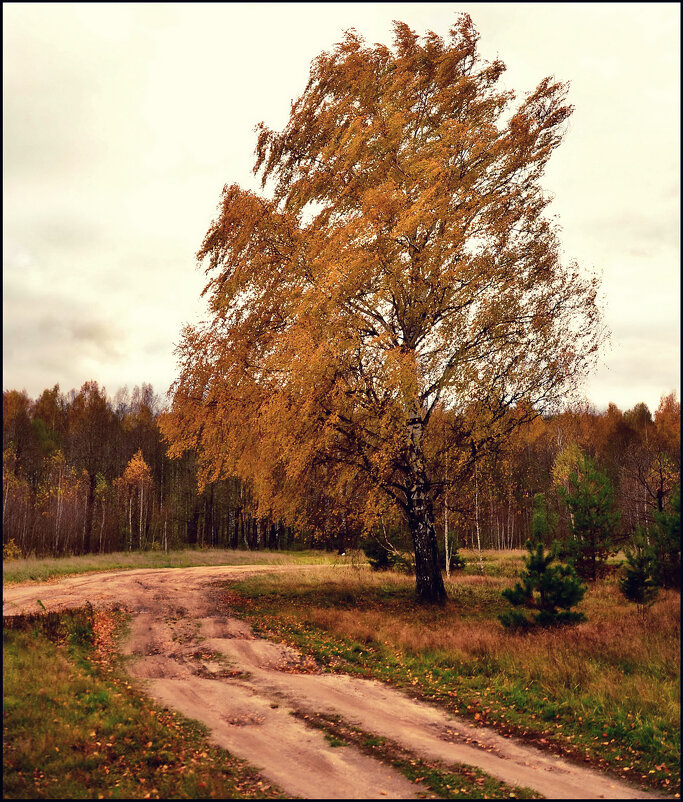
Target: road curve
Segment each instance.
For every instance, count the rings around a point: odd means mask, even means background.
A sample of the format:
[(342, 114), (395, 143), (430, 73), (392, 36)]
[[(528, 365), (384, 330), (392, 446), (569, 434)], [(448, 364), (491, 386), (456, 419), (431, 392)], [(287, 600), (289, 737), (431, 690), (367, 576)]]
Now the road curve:
[(427, 790), (409, 781), (397, 771), (351, 747), (333, 748), (320, 731), (308, 727), (295, 713), (334, 713), (370, 732), (387, 737), (426, 758), (475, 766), (510, 784), (532, 788), (546, 797), (560, 799), (619, 799), (662, 798), (502, 735), (489, 728), (477, 727), (438, 708), (409, 698), (396, 689), (375, 681), (318, 671), (312, 661), (293, 649), (255, 636), (248, 624), (219, 612), (219, 584), (257, 573), (302, 570), (301, 566), (256, 565), (131, 570), (80, 575), (45, 584), (24, 584), (3, 588), (3, 616), (37, 612), (41, 609), (60, 610), (90, 602), (94, 608), (120, 604), (132, 613), (131, 628), (123, 650), (130, 656), (129, 672), (145, 684), (148, 694), (162, 704), (208, 725), (213, 742), (252, 764), (289, 794), (306, 798), (413, 798)]

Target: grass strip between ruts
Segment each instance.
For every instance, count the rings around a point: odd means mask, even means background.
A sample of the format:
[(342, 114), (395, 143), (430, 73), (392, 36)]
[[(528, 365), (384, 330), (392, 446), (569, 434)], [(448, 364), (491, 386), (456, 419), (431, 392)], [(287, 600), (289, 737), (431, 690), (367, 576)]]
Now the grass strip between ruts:
[(332, 745), (340, 747), (351, 744), (367, 755), (393, 766), (411, 781), (429, 789), (431, 793), (425, 797), (449, 799), (464, 798), (478, 799), (503, 798), (536, 799), (544, 797), (530, 789), (511, 786), (486, 774), (479, 769), (461, 764), (447, 765), (440, 761), (425, 760), (392, 740), (365, 731), (345, 721), (341, 717), (319, 713), (299, 713), (298, 716), (308, 724), (324, 731)]

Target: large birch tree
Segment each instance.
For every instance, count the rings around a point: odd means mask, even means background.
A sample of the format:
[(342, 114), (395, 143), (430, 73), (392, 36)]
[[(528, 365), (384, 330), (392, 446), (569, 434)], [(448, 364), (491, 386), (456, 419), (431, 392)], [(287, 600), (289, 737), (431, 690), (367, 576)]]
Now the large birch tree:
[(437, 555), (433, 505), (445, 482), (436, 482), (427, 444), (435, 408), (453, 411), (445, 445), (464, 450), (470, 463), (515, 426), (556, 404), (588, 372), (601, 338), (595, 279), (562, 262), (556, 231), (545, 213), (549, 200), (538, 183), (573, 108), (566, 103), (567, 86), (548, 78), (520, 102), (498, 86), (505, 64), (482, 60), (477, 51), (478, 35), (468, 15), (461, 15), (445, 40), (431, 32), (421, 39), (406, 24), (395, 22), (394, 46), (369, 45), (352, 29), (330, 53), (322, 53), (312, 64), (309, 81), (280, 133), (259, 125), (255, 169), (262, 179), (263, 195), (226, 185), (216, 216), (197, 255), (206, 268), (210, 318), (203, 326), (185, 328), (178, 351), (180, 371), (163, 429), (175, 456), (194, 448), (204, 483), (235, 472), (249, 482), (263, 510), (293, 520), (309, 485), (324, 475), (330, 494), (351, 488), (363, 502), (366, 523), (389, 508), (404, 515), (414, 542), (418, 599), (428, 602), (443, 602), (445, 593)]

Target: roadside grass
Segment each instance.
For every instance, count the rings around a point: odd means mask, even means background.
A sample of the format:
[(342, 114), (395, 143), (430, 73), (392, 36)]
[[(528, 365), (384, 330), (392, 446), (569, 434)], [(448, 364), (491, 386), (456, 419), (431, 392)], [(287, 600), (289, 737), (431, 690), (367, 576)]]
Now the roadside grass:
[(488, 775), (479, 769), (461, 764), (447, 765), (439, 761), (426, 760), (389, 739), (369, 733), (337, 716), (319, 713), (297, 715), (309, 725), (322, 730), (331, 745), (340, 747), (351, 744), (366, 754), (396, 768), (409, 780), (426, 788), (437, 798), (447, 799), (456, 798), (508, 798), (531, 799), (544, 797), (530, 789), (510, 785)]
[(680, 794), (680, 594), (665, 590), (644, 618), (620, 595), (614, 578), (593, 584), (580, 606), (588, 621), (571, 627), (518, 633), (505, 630), (496, 617), (509, 606), (501, 596), (502, 588), (511, 586), (522, 567), (520, 551), (515, 572), (510, 569), (511, 554), (487, 553), (483, 565), (494, 569), (483, 574), (456, 572), (447, 583), (449, 601), (443, 609), (415, 605), (413, 577), (390, 573), (375, 573), (358, 566), (318, 572), (315, 577), (299, 572), (255, 576), (230, 585), (225, 599), (232, 610), (253, 623), (262, 634), (296, 645), (328, 669), (380, 679), (465, 717), (529, 741), (567, 757), (604, 769), (638, 785)]
[(155, 706), (120, 672), (114, 632), (120, 625), (120, 614), (82, 611), (26, 620), (22, 628), (3, 627), (3, 798), (287, 798), (246, 764), (210, 744), (203, 726)]
[(106, 554), (92, 554), (68, 557), (40, 558), (30, 557), (3, 561), (3, 584), (10, 585), (28, 581), (42, 582), (78, 574), (101, 571), (222, 565), (271, 564), (345, 564), (350, 562), (354, 557), (342, 557), (333, 552), (313, 551), (257, 551), (222, 549), (184, 549), (165, 552), (155, 550), (147, 551), (114, 552)]

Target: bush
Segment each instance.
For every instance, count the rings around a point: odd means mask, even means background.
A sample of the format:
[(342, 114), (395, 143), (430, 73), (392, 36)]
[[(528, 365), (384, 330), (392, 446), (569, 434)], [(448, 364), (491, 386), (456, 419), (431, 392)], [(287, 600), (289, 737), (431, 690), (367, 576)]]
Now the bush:
[(17, 544), (15, 543), (14, 539), (10, 539), (8, 542), (3, 544), (3, 561), (20, 559), (22, 556), (21, 550)]
[(466, 559), (455, 549), (449, 556), (449, 571), (462, 570), (466, 567)]
[(373, 571), (395, 570), (409, 574), (415, 574), (415, 564), (413, 555), (398, 550), (390, 544), (381, 543), (377, 538), (370, 538), (362, 543), (362, 548)]

